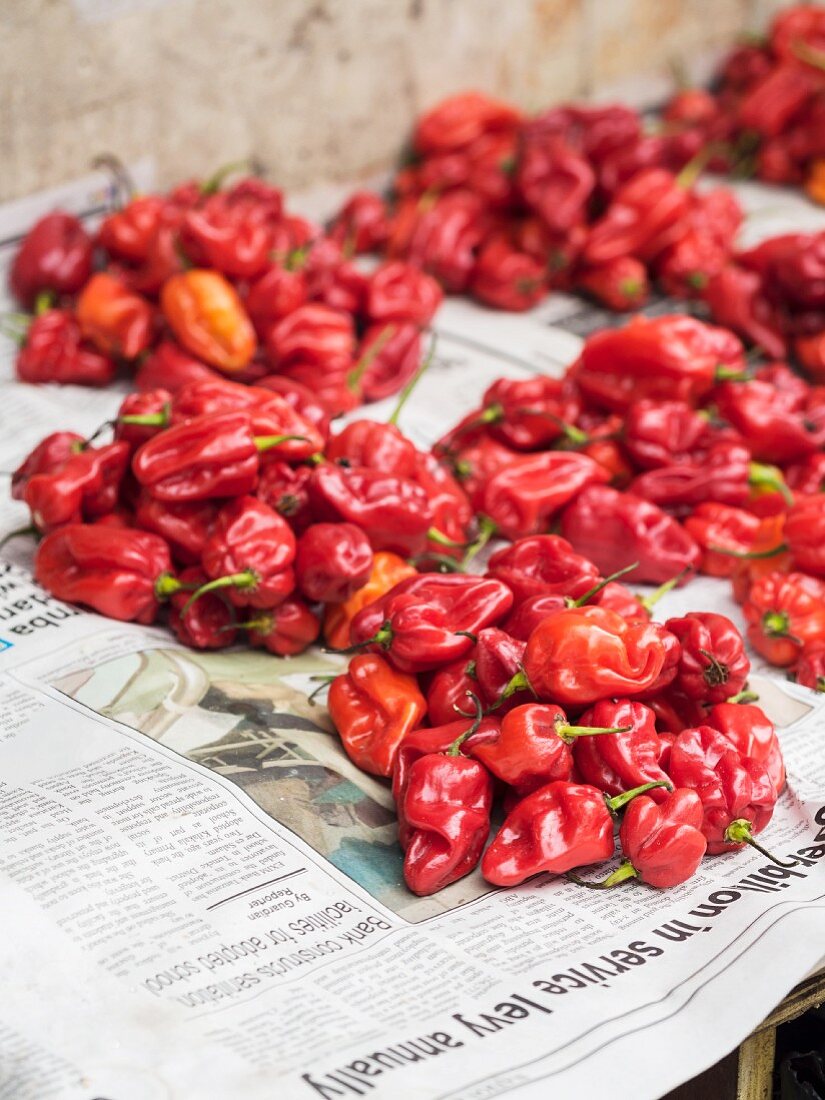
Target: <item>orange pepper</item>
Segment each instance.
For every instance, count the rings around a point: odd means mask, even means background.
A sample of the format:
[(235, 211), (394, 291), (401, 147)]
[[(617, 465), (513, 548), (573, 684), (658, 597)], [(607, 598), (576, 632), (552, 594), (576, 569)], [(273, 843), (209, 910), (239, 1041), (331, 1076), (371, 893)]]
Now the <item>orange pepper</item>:
[(341, 603), (327, 605), (323, 628), (325, 638), (330, 648), (341, 649), (350, 645), (350, 624), (357, 613), (368, 604), (382, 596), (402, 580), (415, 574), (416, 570), (403, 559), (392, 552), (382, 551), (375, 554), (372, 571), (366, 584), (352, 595), (349, 599)]
[(809, 173), (804, 185), (804, 189), (810, 198), (821, 205), (825, 205), (825, 158), (818, 158), (812, 162)]
[(98, 350), (106, 354), (130, 360), (134, 359), (149, 347), (152, 338), (153, 312), (151, 305), (118, 278), (105, 272), (99, 272), (91, 277), (81, 292), (76, 305), (76, 315), (83, 337), (93, 343)]
[(346, 672), (336, 677), (329, 688), (328, 710), (348, 755), (358, 767), (374, 775), (391, 776), (398, 747), (407, 733), (419, 726), (426, 712), (426, 702), (418, 687), (416, 676), (397, 671), (380, 655), (368, 653), (353, 657)]
[(210, 365), (228, 373), (240, 371), (250, 363), (256, 349), (256, 338), (253, 326), (234, 287), (218, 272), (202, 269), (191, 269), (166, 280), (161, 292), (161, 307), (167, 321), (178, 340), (188, 351)]

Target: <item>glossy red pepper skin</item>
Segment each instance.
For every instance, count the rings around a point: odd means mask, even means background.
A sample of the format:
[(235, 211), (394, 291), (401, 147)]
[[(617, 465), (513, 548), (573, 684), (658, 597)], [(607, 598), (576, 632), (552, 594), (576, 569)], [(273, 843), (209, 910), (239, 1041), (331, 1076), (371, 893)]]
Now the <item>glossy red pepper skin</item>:
[(248, 637), (252, 646), (265, 648), (272, 654), (282, 657), (298, 655), (303, 652), (319, 638), (321, 627), (320, 620), (310, 607), (300, 599), (294, 596), (289, 596), (276, 607), (256, 615), (245, 624), (249, 632)]
[(658, 888), (674, 887), (687, 880), (696, 872), (707, 849), (707, 841), (701, 829), (704, 815), (702, 803), (696, 792), (688, 788), (679, 788), (670, 793), (659, 803), (644, 795), (633, 799), (624, 814), (619, 833), (622, 851), (637, 877), (648, 885)]
[(614, 311), (623, 312), (641, 308), (650, 296), (650, 284), (645, 264), (632, 256), (624, 255), (597, 266), (585, 267), (576, 272), (574, 278), (577, 289), (590, 295), (600, 304)]
[(805, 645), (825, 638), (825, 582), (804, 573), (769, 573), (753, 584), (742, 609), (748, 624), (748, 640), (755, 650), (771, 664), (782, 666), (792, 665)]
[(369, 468), (386, 474), (409, 478), (415, 475), (417, 452), (415, 446), (395, 425), (367, 419), (358, 419), (352, 421), (329, 439), (324, 455), (332, 462), (345, 461), (348, 465)]
[(188, 565), (199, 564), (218, 509), (218, 504), (212, 500), (198, 501), (162, 502), (145, 490), (141, 490), (135, 503), (135, 516), (138, 526), (163, 537), (169, 545), (175, 560)]
[(234, 194), (230, 191), (211, 195), (198, 207), (187, 212), (180, 226), (181, 242), (188, 256), (197, 266), (214, 269), (233, 279), (254, 279), (265, 271), (274, 241), (272, 222), (279, 212), (265, 209), (252, 197)]
[(726, 839), (726, 830), (736, 820), (745, 820), (751, 824), (753, 835), (758, 833), (770, 822), (778, 795), (763, 764), (751, 757), (742, 755), (725, 735), (708, 725), (682, 731), (672, 745), (669, 764), (669, 773), (675, 786), (694, 789), (702, 801), (704, 812), (702, 830), (708, 842), (708, 853), (715, 854), (740, 848), (744, 845)]
[[(729, 577), (733, 575), (738, 561), (736, 554), (746, 553), (753, 549), (759, 536), (763, 521), (748, 511), (713, 502), (701, 503), (684, 521), (684, 527), (701, 549), (702, 555), (700, 571), (705, 574), (717, 577)], [(719, 552), (733, 550), (733, 554)]]
[(686, 231), (690, 202), (690, 193), (681, 186), (676, 176), (664, 168), (653, 168), (640, 171), (618, 189), (604, 215), (592, 226), (584, 252), (586, 263), (595, 265), (602, 264), (621, 256), (630, 254), (646, 262), (651, 261)]
[(39, 294), (50, 292), (58, 296), (76, 294), (84, 285), (92, 273), (93, 247), (91, 239), (78, 218), (65, 212), (55, 211), (40, 218), (26, 234), (13, 260), (9, 275), (10, 286), (16, 298), (27, 309), (32, 308)]
[(140, 446), (133, 459), (132, 468), (138, 482), (160, 501), (174, 503), (243, 495), (253, 491), (257, 483), (259, 459), (248, 414), (241, 412), (207, 414), (171, 427)]
[(670, 466), (690, 459), (708, 432), (708, 420), (685, 401), (641, 400), (632, 404), (626, 413), (623, 429), (623, 443), (634, 463), (646, 470)]
[(132, 264), (141, 264), (147, 260), (153, 242), (162, 228), (177, 226), (183, 214), (182, 209), (164, 196), (151, 194), (133, 198), (120, 210), (115, 211), (104, 218), (97, 232), (97, 243), (112, 256)]
[(781, 793), (785, 785), (785, 768), (779, 740), (773, 724), (761, 708), (753, 704), (723, 702), (712, 706), (707, 712), (704, 722), (724, 735), (741, 755), (753, 758), (764, 766), (777, 794)]
[(181, 571), (178, 578), (187, 588), (174, 593), (170, 598), (169, 624), (180, 642), (195, 649), (212, 650), (227, 648), (235, 643), (238, 631), (235, 627), (235, 614), (230, 603), (220, 592), (207, 594), (193, 604), (183, 613), (193, 589), (201, 586), (209, 579), (199, 566), (191, 566)]
[(786, 515), (784, 527), (784, 536), (792, 555), (795, 568), (821, 578), (825, 578), (825, 494), (820, 493), (816, 495), (798, 498)]
[(549, 614), (567, 607), (567, 597), (558, 594), (547, 593), (531, 596), (521, 602), (517, 602), (511, 613), (502, 624), (502, 629), (515, 638), (526, 642), (534, 630)]
[(76, 314), (82, 335), (104, 354), (132, 361), (150, 346), (153, 333), (153, 311), (149, 303), (119, 279), (105, 272), (99, 272), (92, 276), (82, 290), (76, 304)]
[(395, 669), (381, 656), (367, 653), (358, 655), (351, 660), (346, 671), (334, 679), (330, 687), (327, 706), (346, 752), (356, 765), (369, 773), (384, 776), (392, 776), (397, 751), (408, 734), (417, 728), (426, 711), (426, 705), (415, 678)]
[(80, 326), (74, 314), (66, 310), (50, 309), (33, 318), (26, 334), (25, 341), (17, 356), (15, 367), (17, 378), (21, 381), (31, 383), (45, 383), (50, 382), (98, 386), (108, 385), (115, 378), (116, 366), (114, 360), (83, 340)]
[(782, 464), (800, 461), (822, 448), (825, 443), (825, 416), (821, 410), (800, 408), (794, 394), (784, 393), (768, 381), (755, 379), (744, 383), (726, 382), (716, 388), (714, 398), (721, 415), (739, 431), (756, 460)]
[(399, 391), (414, 375), (421, 363), (422, 336), (418, 325), (413, 323), (381, 322), (369, 326), (365, 331), (358, 349), (358, 361), (348, 379), (348, 385), (353, 386), (353, 375), (357, 376), (360, 370), (359, 364), (368, 363), (356, 384), (356, 391), (361, 393), (365, 402), (379, 401)]
[(222, 507), (216, 516), (203, 550), (202, 561), (204, 571), (213, 580), (241, 575), (245, 580), (227, 586), (227, 596), (234, 605), (266, 609), (275, 607), (294, 591), (295, 579), (292, 567), (296, 552), (296, 540), (288, 524), (273, 510), (253, 497), (239, 496)]
[(414, 147), (418, 153), (427, 156), (449, 152), (464, 148), (488, 133), (514, 131), (521, 123), (521, 116), (515, 108), (504, 102), (477, 92), (466, 92), (444, 99), (432, 109), (419, 116), (413, 138)]
[[(660, 764), (662, 745), (656, 729), (654, 712), (645, 705), (627, 698), (601, 700), (580, 717), (580, 725), (599, 727), (624, 727), (626, 731), (607, 735), (577, 738), (573, 750), (573, 756), (578, 775), (586, 782), (592, 784), (612, 796), (644, 783), (669, 781)], [(664, 801), (667, 793), (665, 788), (656, 788), (648, 796), (657, 803)]]
[(493, 701), (483, 697), (475, 672), (474, 649), (466, 655), (436, 670), (432, 675), (426, 687), (427, 717), (432, 726), (441, 726), (456, 722), (456, 715), (461, 712), (469, 713), (468, 693), (474, 694), (485, 704)]
[(596, 585), (599, 579), (598, 569), (590, 560), (575, 552), (569, 542), (557, 535), (536, 535), (520, 539), (490, 556), (487, 573), (506, 584), (514, 594), (516, 606), (533, 597), (553, 595), (577, 599)]
[(744, 649), (744, 640), (735, 625), (725, 616), (710, 612), (689, 612), (683, 617), (667, 619), (664, 628), (677, 637), (681, 646), (678, 668), (673, 684), (674, 689), (694, 700), (709, 704), (722, 704), (728, 698), (739, 693), (744, 689), (750, 670), (750, 662)]
[(516, 175), (516, 185), (527, 206), (535, 212), (552, 232), (566, 232), (571, 225), (587, 222), (589, 201), (596, 187), (596, 175), (587, 158), (559, 135), (544, 133), (537, 127), (527, 129), (518, 160)]
[(59, 599), (83, 604), (111, 618), (148, 624), (154, 621), (159, 611), (159, 599), (164, 591), (164, 581), (171, 580), (171, 561), (167, 544), (156, 535), (136, 530), (95, 525), (69, 524), (47, 535), (39, 544), (35, 555), (34, 574), (36, 581)]
[(467, 756), (435, 753), (420, 757), (410, 766), (403, 797), (403, 813), (408, 834), (404, 862), (404, 876), (407, 886), (417, 895), (426, 896), (465, 876), (477, 865), (489, 834), (493, 794), (493, 782), (485, 767)]
[(639, 565), (626, 577), (638, 581), (660, 584), (686, 570), (697, 570), (701, 561), (701, 551), (690, 534), (674, 519), (656, 505), (627, 493), (621, 493), (606, 486), (591, 486), (582, 492), (562, 513), (561, 532), (577, 551), (593, 561), (603, 575), (607, 576), (635, 563)]
[(11, 475), (11, 498), (17, 500), (23, 500), (25, 488), (31, 478), (36, 475), (51, 474), (59, 470), (69, 458), (78, 453), (84, 448), (85, 440), (81, 435), (68, 431), (59, 431), (46, 436), (26, 457)]
[(347, 468), (323, 463), (315, 469), (308, 483), (309, 498), (317, 520), (352, 523), (361, 528), (367, 536), (374, 551), (389, 550), (405, 556), (420, 554), (425, 548), (432, 515), (426, 493), (413, 481), (361, 467)]
[(404, 672), (415, 673), (432, 670), (466, 655), (474, 643), (466, 634), (474, 634), (502, 619), (512, 606), (513, 596), (507, 587), (494, 579), (461, 574), (427, 574), (414, 576), (402, 581), (382, 597), (367, 606), (353, 619), (350, 632), (354, 644), (365, 644), (382, 632), (377, 644), (382, 646), (393, 666)]
[(388, 245), (389, 255), (394, 258), (400, 256), (420, 266), (439, 281), (448, 293), (460, 293), (466, 290), (470, 280), (477, 250), (487, 232), (489, 217), (487, 204), (480, 196), (466, 189), (456, 189), (438, 197), (432, 205), (423, 206), (418, 199), (399, 205)]
[(786, 342), (782, 331), (780, 314), (768, 299), (763, 281), (757, 273), (729, 263), (709, 280), (702, 294), (717, 321), (749, 342), (760, 347), (765, 354), (774, 358), (783, 358), (786, 352)]
[(330, 236), (349, 254), (359, 254), (365, 252), (376, 251), (384, 245), (389, 231), (387, 206), (382, 197), (374, 192), (366, 191), (357, 191), (346, 200), (329, 231)]
[(134, 378), (135, 389), (142, 392), (162, 388), (174, 393), (184, 386), (193, 383), (212, 380), (221, 377), (216, 371), (191, 355), (171, 340), (164, 340), (154, 347), (138, 368)]
[(515, 250), (507, 233), (502, 232), (489, 238), (480, 248), (469, 281), (468, 292), (486, 305), (509, 311), (522, 311), (532, 308), (545, 296), (548, 290), (546, 267), (527, 253)]
[(519, 451), (531, 451), (545, 448), (564, 435), (565, 427), (575, 424), (581, 410), (581, 404), (573, 388), (563, 380), (539, 375), (528, 379), (498, 379), (484, 392), (482, 408), (464, 422), (468, 430), (462, 433), (460, 429), (456, 432), (456, 440), (471, 442), (473, 427), (487, 427), (491, 435), (509, 447)]
[(33, 524), (39, 531), (46, 532), (70, 523), (75, 524), (100, 517), (114, 510), (122, 481), (128, 465), (130, 449), (126, 443), (117, 442), (98, 448), (87, 447), (69, 455), (63, 463), (55, 468), (29, 476), (23, 488), (21, 497), (30, 509)]
[(259, 388), (271, 390), (281, 396), (299, 414), (314, 425), (325, 441), (329, 439), (330, 417), (325, 406), (310, 389), (297, 381), (280, 375), (265, 375), (255, 383)]
[(298, 539), (295, 563), (296, 584), (301, 593), (309, 602), (339, 603), (348, 599), (367, 582), (372, 571), (374, 556), (368, 539), (361, 529), (350, 523), (316, 523), (309, 527)]
[(793, 677), (796, 683), (809, 688), (818, 693), (825, 692), (825, 642), (815, 642), (803, 648), (793, 669)]
[[(511, 636), (503, 630), (496, 627), (488, 627), (476, 633), (477, 642), (473, 652), (475, 664), (475, 676), (478, 686), (478, 693), (483, 700), (495, 701), (499, 699), (513, 677), (520, 669), (526, 643)], [(505, 709), (509, 709), (520, 701), (517, 693), (497, 707), (497, 714), (502, 714)]]
[[(129, 444), (133, 449), (158, 433), (168, 425), (171, 413), (172, 395), (168, 390), (160, 389), (139, 391), (128, 394), (120, 404), (114, 426), (115, 438)], [(139, 423), (146, 418), (149, 423)]]
[[(474, 516), (472, 504), (458, 480), (429, 452), (418, 452), (415, 457), (414, 481), (426, 494), (432, 518), (432, 526), (449, 539), (459, 543), (468, 543)], [(453, 550), (430, 540), (427, 545), (432, 552), (461, 555), (461, 548)]]
[(352, 319), (343, 313), (323, 305), (310, 303), (300, 307), (285, 317), (270, 329), (266, 337), (266, 348), (273, 365), (278, 368), (297, 361), (317, 363), (323, 365), (336, 360), (351, 361), (355, 348), (355, 335)]
[(281, 396), (267, 388), (239, 384), (228, 379), (219, 378), (208, 381), (192, 383), (181, 388), (174, 394), (171, 404), (172, 423), (176, 424), (199, 417), (224, 413), (243, 412), (249, 415), (252, 430), (255, 436), (292, 436), (267, 450), (267, 460), (276, 459), (299, 462), (320, 451), (324, 445), (324, 437), (316, 427)]
[(587, 487), (607, 482), (610, 476), (606, 469), (587, 456), (576, 452), (548, 451), (531, 455), (520, 455), (486, 481), (480, 495), (480, 510), (495, 523), (499, 532), (506, 538), (519, 539), (545, 530), (553, 516)]
[(443, 300), (443, 291), (435, 279), (410, 264), (400, 261), (389, 261), (379, 266), (370, 278), (365, 306), (366, 317), (370, 323), (411, 323), (421, 326), (428, 324)]
[[(528, 640), (523, 663), (527, 681), (540, 700), (554, 701), (563, 706), (581, 707), (615, 696), (636, 695), (650, 689), (658, 680), (665, 666), (666, 650), (662, 638), (662, 628), (654, 624), (640, 622), (630, 623), (614, 612), (602, 608), (586, 606), (561, 610), (547, 616), (535, 629)], [(589, 724), (613, 725), (622, 723), (594, 723)]]
[(750, 498), (751, 454), (747, 446), (733, 442), (716, 442), (691, 461), (647, 471), (631, 481), (628, 491), (676, 514), (685, 514), (698, 505), (709, 501), (737, 507), (743, 507)]
[(588, 785), (557, 781), (540, 788), (519, 801), (508, 815), (483, 857), (481, 867), (484, 878), (496, 886), (515, 886), (541, 871), (559, 875), (576, 868), (608, 859), (614, 853), (613, 820), (600, 790)]
[(271, 327), (307, 302), (306, 276), (300, 268), (287, 265), (272, 265), (267, 271), (253, 282), (245, 298), (246, 310), (260, 339), (264, 338)]
[(602, 331), (587, 338), (579, 362), (573, 369), (574, 378), (587, 400), (599, 407), (625, 413), (634, 402), (642, 399), (677, 400), (696, 405), (711, 391), (720, 366), (736, 372), (744, 370), (744, 352), (741, 342), (729, 331), (677, 313), (649, 319), (639, 314), (621, 328)]
[(307, 485), (312, 473), (312, 466), (293, 466), (281, 461), (268, 461), (261, 470), (255, 494), (259, 499), (288, 520), (296, 535), (302, 534), (313, 521), (313, 514), (310, 506)]

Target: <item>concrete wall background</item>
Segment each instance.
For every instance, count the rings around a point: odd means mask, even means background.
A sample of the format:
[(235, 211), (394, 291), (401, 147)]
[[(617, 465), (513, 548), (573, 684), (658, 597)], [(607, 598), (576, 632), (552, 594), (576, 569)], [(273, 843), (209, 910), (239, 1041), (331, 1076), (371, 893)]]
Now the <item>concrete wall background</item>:
[(527, 108), (539, 108), (566, 98), (619, 94), (638, 103), (650, 102), (669, 88), (668, 65), (679, 57), (699, 76), (707, 72), (721, 49), (743, 31), (761, 30), (785, 0), (0, 0), (0, 201), (85, 173), (93, 156), (107, 150), (127, 161), (153, 155), (161, 184), (209, 172), (217, 165), (254, 154), (264, 162), (269, 177), (289, 188), (368, 175), (392, 164), (415, 113), (453, 91), (476, 87), (510, 98)]

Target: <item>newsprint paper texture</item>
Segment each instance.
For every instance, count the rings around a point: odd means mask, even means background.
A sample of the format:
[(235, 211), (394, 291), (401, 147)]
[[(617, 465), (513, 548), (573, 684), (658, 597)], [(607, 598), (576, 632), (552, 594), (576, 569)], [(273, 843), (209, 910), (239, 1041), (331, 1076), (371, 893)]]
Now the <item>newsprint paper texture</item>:
[[(588, 1097), (608, 1088), (614, 1100), (656, 1098), (728, 1053), (825, 954), (825, 700), (757, 664), (751, 682), (780, 731), (789, 781), (764, 841), (793, 866), (781, 869), (750, 850), (703, 861), (699, 874), (681, 888), (658, 892), (635, 883), (603, 895), (542, 875), (514, 890), (490, 890), (476, 873), (431, 898), (416, 898), (404, 888), (389, 787), (357, 770), (341, 751), (322, 704), (308, 702), (313, 676), (339, 668), (342, 660), (318, 651), (286, 661), (256, 652), (196, 653), (180, 647), (166, 630), (116, 624), (55, 601), (30, 580), (31, 545), (24, 540), (9, 544), (0, 563), (0, 1085), (1, 1100), (335, 1100), (355, 1097), (466, 1100)], [(450, 300), (436, 319), (437, 362), (404, 412), (402, 427), (424, 446), (472, 407), (491, 380), (501, 375), (558, 374), (575, 357), (582, 335), (617, 318), (558, 294), (525, 317), (509, 317)], [(7, 345), (2, 354), (0, 468), (8, 472), (40, 437), (60, 426), (88, 433), (115, 411), (119, 393), (16, 385)], [(0, 269), (32, 217), (61, 201), (94, 217), (106, 201), (102, 179), (92, 177), (58, 194), (41, 195), (0, 211)], [(745, 185), (750, 239), (789, 229), (822, 226), (822, 216), (796, 196)], [(724, 583), (701, 579), (667, 598), (661, 617), (700, 607), (740, 617)], [(24, 509), (3, 499), (0, 526), (6, 532), (26, 522)], [(393, 402), (369, 410), (379, 420)]]

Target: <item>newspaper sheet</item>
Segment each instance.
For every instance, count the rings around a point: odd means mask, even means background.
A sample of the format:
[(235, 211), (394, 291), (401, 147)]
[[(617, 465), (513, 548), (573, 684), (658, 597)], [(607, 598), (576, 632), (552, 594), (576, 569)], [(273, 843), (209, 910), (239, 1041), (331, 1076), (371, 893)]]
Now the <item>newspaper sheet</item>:
[[(764, 841), (791, 865), (781, 869), (750, 850), (708, 860), (686, 886), (659, 892), (636, 884), (602, 895), (543, 875), (513, 890), (490, 890), (477, 873), (424, 900), (405, 890), (388, 786), (357, 770), (342, 753), (322, 704), (308, 702), (313, 676), (340, 668), (340, 659), (317, 650), (285, 662), (253, 651), (195, 652), (179, 647), (167, 631), (113, 623), (54, 600), (30, 580), (30, 544), (9, 543), (0, 567), (0, 1093), (5, 1100), (208, 1100), (371, 1096), (431, 1100), (591, 1096), (605, 1084), (613, 1097), (656, 1098), (730, 1051), (825, 954), (825, 700), (759, 666), (751, 682), (780, 732), (790, 780)], [(583, 334), (616, 318), (557, 294), (526, 318), (502, 315), (450, 300), (437, 317), (437, 362), (404, 412), (403, 428), (423, 447), (471, 407), (489, 382), (502, 374), (560, 373), (575, 355)], [(116, 409), (118, 393), (15, 385), (5, 348), (0, 413), (0, 468), (9, 471), (40, 437), (59, 426), (89, 432)], [(749, 234), (810, 225), (810, 206), (751, 187)], [(740, 617), (723, 583), (699, 580), (666, 598), (662, 616), (700, 607)], [(25, 522), (24, 509), (2, 501), (0, 528), (9, 531)], [(85, 181), (71, 195), (77, 209), (87, 209), (99, 180)], [(11, 212), (0, 224), (10, 239), (21, 231)], [(26, 216), (56, 200), (46, 195), (27, 205)]]

